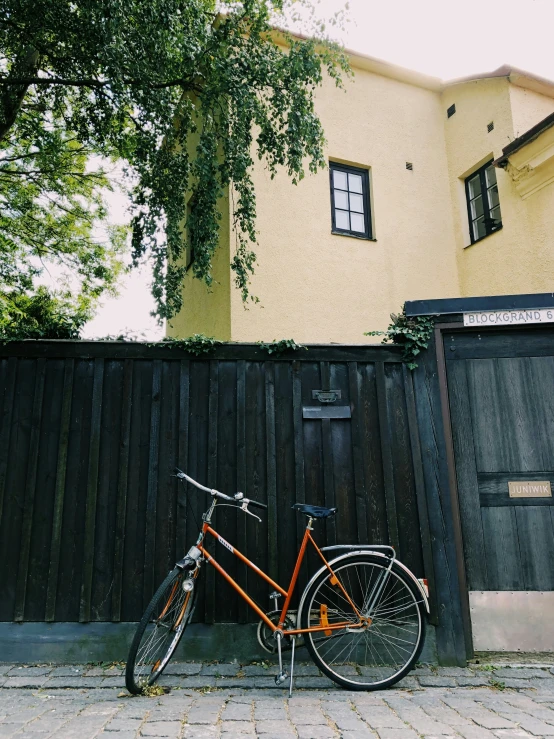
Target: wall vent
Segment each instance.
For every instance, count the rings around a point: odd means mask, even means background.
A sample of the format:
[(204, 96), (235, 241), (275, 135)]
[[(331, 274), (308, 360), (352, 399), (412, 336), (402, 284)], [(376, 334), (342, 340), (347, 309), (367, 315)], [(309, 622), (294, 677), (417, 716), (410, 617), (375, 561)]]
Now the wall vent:
[(406, 162), (406, 169), (412, 171), (413, 169), (413, 163), (411, 162)]
[(447, 110), (447, 116), (448, 118), (452, 117), (455, 113), (456, 112), (456, 108), (455, 104), (452, 104)]
[(487, 131), (490, 132), (494, 129), (494, 122), (491, 121), (491, 122), (487, 124)]

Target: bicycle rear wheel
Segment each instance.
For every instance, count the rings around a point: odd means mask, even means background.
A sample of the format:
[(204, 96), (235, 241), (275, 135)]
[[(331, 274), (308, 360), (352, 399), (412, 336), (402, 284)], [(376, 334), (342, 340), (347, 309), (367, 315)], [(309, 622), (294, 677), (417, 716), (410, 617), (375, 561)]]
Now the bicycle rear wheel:
[(190, 571), (176, 567), (167, 576), (154, 595), (145, 612), (135, 634), (130, 650), (126, 666), (126, 686), (131, 694), (141, 694), (159, 678), (174, 652), (193, 613), (196, 591), (196, 581), (199, 570)]
[[(306, 633), (305, 639), (309, 652), (321, 671), (338, 684), (352, 690), (373, 690), (389, 687), (406, 675), (418, 658), (424, 642), (425, 618), (423, 599), (416, 585), (396, 566), (387, 572), (388, 563), (385, 559), (369, 555), (354, 555), (332, 566), (336, 581), (328, 570), (323, 571), (307, 593), (303, 609), (303, 629), (348, 622), (353, 626), (340, 629)], [(354, 626), (360, 621), (355, 609), (364, 619), (364, 627)], [(346, 599), (341, 584), (355, 607)]]

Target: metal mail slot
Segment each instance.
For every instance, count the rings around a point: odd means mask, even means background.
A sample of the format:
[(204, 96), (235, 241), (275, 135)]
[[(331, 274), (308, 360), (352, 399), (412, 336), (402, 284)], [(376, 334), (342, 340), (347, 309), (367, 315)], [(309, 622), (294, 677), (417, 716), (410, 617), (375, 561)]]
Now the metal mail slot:
[(308, 419), (346, 419), (351, 418), (351, 410), (350, 406), (303, 406), (303, 418)]

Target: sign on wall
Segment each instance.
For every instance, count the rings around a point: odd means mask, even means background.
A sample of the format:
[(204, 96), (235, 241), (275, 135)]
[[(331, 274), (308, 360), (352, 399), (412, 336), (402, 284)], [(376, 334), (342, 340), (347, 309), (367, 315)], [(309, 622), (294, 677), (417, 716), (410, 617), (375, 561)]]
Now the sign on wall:
[(546, 323), (554, 322), (554, 307), (541, 309), (484, 311), (465, 313), (463, 315), (464, 326), (484, 326), (507, 325)]

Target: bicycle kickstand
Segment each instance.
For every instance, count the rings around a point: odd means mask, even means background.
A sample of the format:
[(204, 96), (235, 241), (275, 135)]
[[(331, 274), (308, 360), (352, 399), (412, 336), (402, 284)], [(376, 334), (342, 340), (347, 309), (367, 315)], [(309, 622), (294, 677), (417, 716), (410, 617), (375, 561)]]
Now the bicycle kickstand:
[(295, 656), (295, 652), (296, 636), (292, 636), (292, 649), (291, 660), (290, 675), (289, 694), (289, 698), (292, 697), (293, 685), (294, 663)]
[(279, 668), (279, 672), (275, 679), (275, 684), (280, 685), (287, 679), (288, 675), (287, 671), (283, 669), (282, 658), (282, 642), (283, 634), (279, 629), (274, 632), (274, 637), (277, 641), (277, 645)]

